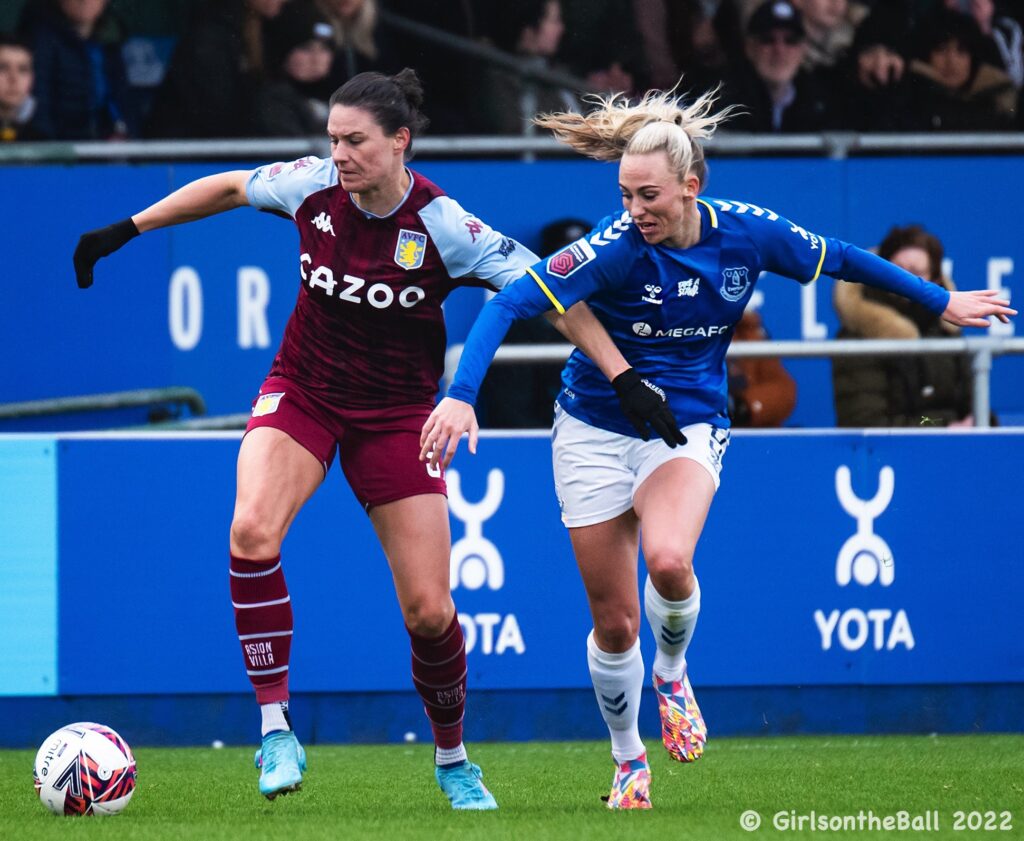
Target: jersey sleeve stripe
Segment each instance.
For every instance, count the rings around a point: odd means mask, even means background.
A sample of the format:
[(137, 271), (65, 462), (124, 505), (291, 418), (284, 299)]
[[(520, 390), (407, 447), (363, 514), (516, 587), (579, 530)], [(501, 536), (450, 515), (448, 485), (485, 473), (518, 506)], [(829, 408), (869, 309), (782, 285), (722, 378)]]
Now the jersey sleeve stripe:
[(819, 240), (821, 244), (821, 253), (815, 273), (808, 282), (813, 282), (817, 280), (821, 273), (821, 272), (825, 257), (827, 248), (826, 242), (824, 238), (819, 236)]
[(558, 300), (540, 277), (533, 269), (528, 267), (526, 271), (536, 282), (547, 297), (552, 303), (559, 314), (565, 314), (565, 308)]
[(712, 227), (717, 229), (718, 225), (717, 215), (713, 206), (707, 202), (701, 199), (697, 199), (698, 202), (706, 207), (709, 213)]

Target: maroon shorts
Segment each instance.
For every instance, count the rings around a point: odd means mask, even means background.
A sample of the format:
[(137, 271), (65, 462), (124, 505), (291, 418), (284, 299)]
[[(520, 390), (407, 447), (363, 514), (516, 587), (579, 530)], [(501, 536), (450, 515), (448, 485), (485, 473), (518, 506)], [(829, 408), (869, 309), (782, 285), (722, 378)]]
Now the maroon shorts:
[(354, 410), (327, 406), (291, 380), (283, 377), (270, 377), (265, 380), (253, 405), (246, 432), (259, 427), (271, 427), (285, 432), (317, 458), (327, 472), (337, 450), (343, 471), (357, 499), (366, 509), (408, 497), (431, 493), (448, 494), (442, 472), (430, 470), (429, 466), (419, 460), (421, 429), (433, 408), (426, 403), (371, 410)]

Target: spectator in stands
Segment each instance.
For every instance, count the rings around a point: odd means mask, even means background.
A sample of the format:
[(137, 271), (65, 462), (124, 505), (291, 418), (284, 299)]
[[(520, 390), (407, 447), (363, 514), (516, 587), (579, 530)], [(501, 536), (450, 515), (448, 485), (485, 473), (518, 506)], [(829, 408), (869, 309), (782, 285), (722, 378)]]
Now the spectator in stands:
[(906, 80), (908, 59), (905, 54), (910, 42), (911, 25), (908, 10), (896, 5), (883, 5), (875, 8), (857, 29), (849, 55), (842, 72), (843, 127), (857, 131), (898, 131), (903, 129), (907, 121), (909, 89)]
[[(796, 384), (777, 357), (727, 359), (729, 413), (733, 427), (780, 427), (793, 411), (796, 400)], [(760, 341), (768, 338), (759, 314), (748, 308), (735, 328), (734, 341)]]
[(1004, 71), (1019, 90), (1024, 84), (1024, 34), (1020, 23), (1012, 17), (1001, 12), (994, 0), (945, 0), (945, 4), (948, 9), (971, 15), (977, 23), (982, 35), (982, 52), (984, 61)]
[(123, 36), (118, 23), (107, 11), (108, 0), (37, 0), (25, 8), (20, 26), (29, 41), (34, 59), (36, 112), (35, 124), (43, 134), (59, 139), (112, 139), (129, 137), (133, 132), (130, 116), (124, 111), (125, 76), (120, 47)]
[(754, 11), (747, 24), (745, 44), (746, 59), (730, 73), (723, 94), (724, 103), (741, 105), (745, 111), (736, 115), (730, 126), (735, 131), (769, 132), (812, 132), (833, 128), (833, 108), (829, 92), (817, 74), (801, 69), (807, 49), (804, 25), (800, 11), (788, 0), (768, 0)]
[(667, 0), (638, 0), (634, 5), (634, 20), (643, 55), (646, 59), (649, 86), (654, 88), (669, 89), (677, 82), (680, 76), (679, 66), (673, 53), (673, 12), (676, 6), (690, 6), (690, 2), (671, 2)]
[(252, 135), (254, 129), (254, 102), (259, 86), (264, 81), (265, 23), (278, 15), (286, 0), (210, 0), (200, 7), (196, 19), (178, 44), (149, 121), (148, 134), (159, 137), (206, 138)]
[(376, 0), (314, 0), (315, 4), (332, 26), (335, 54), (329, 78), (330, 88), (328, 95), (350, 78), (360, 72), (371, 71), (392, 72), (396, 63), (389, 39), (383, 36), (377, 23), (378, 13)]
[(36, 105), (32, 93), (34, 76), (32, 53), (27, 44), (10, 36), (0, 35), (0, 142), (40, 140), (46, 137), (32, 124)]
[(269, 136), (308, 136), (321, 134), (328, 115), (327, 99), (322, 98), (322, 87), (329, 76), (334, 58), (334, 32), (330, 21), (313, 5), (300, 2), (290, 2), (276, 20), (268, 36), (267, 51), (269, 80), (256, 95), (256, 129), (258, 134)]
[[(419, 35), (388, 28), (389, 50), (402, 57), (402, 65), (414, 66), (423, 82), (427, 97), (423, 109), (431, 115), (430, 130), (432, 134), (469, 134), (478, 131), (475, 109), (479, 101), (478, 84), (481, 73), (481, 64), (454, 46), (440, 45)], [(504, 4), (488, 4), (457, 0), (387, 0), (387, 10), (390, 14), (429, 28), (437, 33), (471, 41), (481, 38), (487, 30), (481, 27), (480, 18)]]
[(1017, 92), (1011, 79), (1001, 70), (985, 62), (982, 35), (975, 20), (970, 16), (944, 10), (939, 12), (926, 24), (919, 41), (919, 59), (911, 63), (908, 74), (909, 96), (908, 130), (948, 130), (971, 131), (1004, 130), (1012, 128), (1016, 110)]
[[(560, 0), (566, 27), (566, 36), (561, 54), (569, 69), (577, 76), (585, 79), (589, 90), (607, 92), (621, 92), (629, 95), (645, 90), (649, 83), (649, 72), (636, 22), (636, 0)], [(638, 14), (643, 14), (642, 6)]]
[[(532, 118), (538, 113), (577, 109), (578, 103), (572, 91), (522, 77), (510, 71), (491, 65), (484, 70), (479, 85), (479, 94), (475, 107), (481, 120), (480, 129), (486, 133), (517, 134), (533, 133)], [(557, 54), (565, 28), (562, 20), (560, 0), (522, 0), (522, 2), (501, 4), (492, 11), (493, 41), (495, 46), (506, 52), (516, 54), (525, 68), (548, 69)]]
[[(548, 428), (552, 425), (555, 400), (562, 388), (561, 373), (564, 363), (525, 363), (492, 366), (481, 385), (481, 421), (492, 428)], [(592, 225), (580, 219), (568, 218), (550, 223), (541, 231), (541, 255), (551, 255), (590, 232)], [(549, 344), (566, 343), (565, 338), (542, 316), (517, 322), (505, 337), (505, 344)], [(572, 349), (566, 344), (566, 355)]]
[[(832, 359), (834, 401), (838, 427), (919, 426), (923, 425), (952, 426), (973, 425), (970, 363), (964, 355), (955, 353), (946, 356), (908, 354), (897, 357), (845, 356)], [(837, 338), (894, 339), (938, 338), (959, 335), (961, 330), (912, 301), (872, 288), (837, 280), (832, 297), (841, 327)], [(918, 225), (891, 228), (877, 250), (880, 256), (916, 275), (952, 291), (952, 281), (942, 276), (943, 247), (939, 239)]]
[(803, 65), (807, 70), (835, 68), (843, 59), (853, 43), (856, 27), (868, 12), (862, 5), (842, 0), (793, 0), (793, 4), (802, 12), (807, 44)]
[(673, 59), (680, 70), (674, 79), (662, 88), (671, 88), (681, 73), (683, 79), (682, 88), (698, 92), (708, 90), (723, 81), (729, 73), (730, 65), (729, 56), (741, 54), (743, 47), (743, 30), (739, 13), (735, 4), (721, 0), (681, 0), (668, 5), (668, 27)]

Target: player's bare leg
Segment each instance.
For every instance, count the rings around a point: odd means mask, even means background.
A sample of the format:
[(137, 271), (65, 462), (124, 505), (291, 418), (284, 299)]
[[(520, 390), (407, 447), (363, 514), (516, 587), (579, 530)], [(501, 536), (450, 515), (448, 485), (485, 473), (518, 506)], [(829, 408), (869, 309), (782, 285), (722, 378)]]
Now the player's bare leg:
[(317, 459), (289, 435), (274, 428), (264, 427), (249, 430), (242, 442), (238, 459), (235, 509), (230, 534), (231, 564), (231, 593), (238, 632), (249, 676), (261, 707), (263, 743), (254, 760), (261, 771), (259, 791), (269, 799), (298, 790), (306, 766), (305, 753), (294, 735), (288, 713), (288, 671), (293, 623), (291, 605), (280, 561), (280, 546), (294, 517), (323, 480), (324, 469)]
[(638, 732), (638, 715), (644, 672), (638, 637), (640, 610), (636, 581), (638, 546), (638, 521), (632, 510), (603, 523), (568, 529), (586, 590), (595, 628), (587, 639), (588, 663), (600, 711), (609, 729), (616, 769), (607, 803), (608, 807), (617, 809), (650, 808), (650, 772), (645, 749)]
[(466, 660), (464, 639), (450, 592), (450, 562), (451, 542), (446, 499), (441, 494), (422, 494), (371, 508), (370, 516), (390, 565), (398, 598), (411, 640), (413, 681), (421, 697), (434, 734), (436, 779), (455, 809), (495, 809), (498, 805), (483, 783), (480, 768), (468, 761), (462, 736), (466, 691)]
[(693, 555), (715, 492), (714, 482), (704, 467), (691, 459), (679, 458), (663, 464), (645, 480), (635, 494), (634, 508), (640, 518), (644, 556), (649, 572), (644, 595), (645, 610), (657, 643), (657, 651), (652, 671), (662, 725), (662, 741), (671, 758), (683, 762), (693, 762), (703, 755), (708, 731), (695, 699), (686, 669), (685, 652), (692, 638), (700, 607), (700, 588), (693, 571)]

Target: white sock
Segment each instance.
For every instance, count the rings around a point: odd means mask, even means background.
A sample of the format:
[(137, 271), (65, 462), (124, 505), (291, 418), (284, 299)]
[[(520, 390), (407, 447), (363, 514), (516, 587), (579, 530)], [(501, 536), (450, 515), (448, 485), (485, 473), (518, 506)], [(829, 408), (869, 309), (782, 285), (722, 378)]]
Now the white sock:
[(653, 631), (657, 646), (653, 669), (654, 673), (664, 681), (678, 681), (682, 679), (686, 650), (692, 638), (700, 608), (700, 584), (694, 577), (694, 590), (688, 598), (680, 601), (670, 601), (659, 595), (648, 575), (644, 588), (645, 613)]
[(588, 664), (600, 711), (609, 729), (612, 743), (612, 755), (618, 763), (639, 757), (645, 750), (638, 731), (638, 714), (644, 675), (644, 666), (638, 638), (627, 652), (619, 653), (606, 652), (597, 647), (592, 630), (587, 640)]
[(468, 757), (464, 744), (460, 742), (456, 748), (447, 749), (443, 749), (435, 745), (435, 764), (439, 766), (444, 766), (458, 764), (462, 762), (467, 761)]
[(292, 730), (288, 713), (288, 701), (267, 703), (260, 705), (262, 717), (262, 737), (273, 731), (287, 731)]

